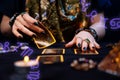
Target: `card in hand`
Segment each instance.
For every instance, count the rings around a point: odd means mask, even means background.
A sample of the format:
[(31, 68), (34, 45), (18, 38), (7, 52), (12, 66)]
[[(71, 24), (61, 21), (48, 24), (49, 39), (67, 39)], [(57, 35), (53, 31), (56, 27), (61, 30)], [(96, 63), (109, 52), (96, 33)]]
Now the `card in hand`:
[(43, 29), (44, 31), (45, 32), (37, 33), (36, 32), (36, 36), (33, 37), (33, 39), (35, 43), (39, 49), (45, 48), (49, 46), (50, 46), (56, 42), (56, 41), (53, 35), (50, 31), (51, 30), (48, 30), (46, 26), (44, 26), (40, 21), (38, 26), (37, 24), (37, 26)]

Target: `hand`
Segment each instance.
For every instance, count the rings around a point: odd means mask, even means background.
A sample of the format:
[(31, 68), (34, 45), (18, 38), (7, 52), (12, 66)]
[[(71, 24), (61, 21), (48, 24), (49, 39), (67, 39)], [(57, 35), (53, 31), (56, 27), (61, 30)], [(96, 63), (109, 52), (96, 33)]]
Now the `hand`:
[(82, 51), (86, 51), (89, 46), (90, 50), (95, 50), (96, 48), (99, 49), (100, 47), (100, 45), (96, 42), (94, 38), (89, 32), (85, 31), (81, 31), (76, 35), (75, 36), (72, 41), (71, 41), (64, 46), (67, 47), (72, 47), (75, 43), (78, 48), (81, 48)]
[[(19, 38), (22, 38), (24, 36), (19, 32), (22, 32), (29, 36), (37, 35), (35, 33), (35, 32), (39, 32), (37, 33), (43, 32), (43, 29), (39, 28), (37, 25), (38, 23), (37, 20), (36, 20), (30, 16), (29, 15), (28, 13), (23, 13), (25, 14), (19, 14), (21, 15), (17, 16), (15, 21), (12, 27), (12, 31), (15, 36)], [(34, 31), (34, 32), (33, 33), (33, 31)], [(35, 24), (36, 24), (36, 25), (35, 25)]]

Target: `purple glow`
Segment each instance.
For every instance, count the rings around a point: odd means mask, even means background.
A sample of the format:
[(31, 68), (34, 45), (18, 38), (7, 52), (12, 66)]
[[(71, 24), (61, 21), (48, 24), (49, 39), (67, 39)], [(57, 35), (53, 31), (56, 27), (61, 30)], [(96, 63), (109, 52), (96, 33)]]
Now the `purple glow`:
[(18, 46), (14, 48), (14, 51), (18, 52), (18, 49), (22, 46), (20, 42), (17, 42), (17, 44)]
[[(106, 18), (104, 19), (106, 24), (107, 21), (110, 21), (108, 23), (110, 24), (110, 28), (114, 30), (119, 29), (120, 29), (120, 18), (114, 18), (112, 19)], [(92, 22), (93, 20), (93, 16), (97, 14), (97, 12), (98, 11), (94, 10), (89, 14), (85, 16), (92, 18), (91, 19)], [(107, 29), (107, 26), (104, 27)], [(108, 25), (108, 24), (107, 23), (107, 25)]]
[(39, 63), (38, 65), (32, 66), (31, 67), (32, 70), (39, 68)]
[(85, 16), (91, 17), (97, 14), (97, 12), (98, 11), (94, 10), (92, 11), (91, 12), (91, 13)]
[(3, 44), (1, 43), (0, 42), (0, 47), (3, 48)]
[[(40, 70), (36, 70), (39, 68), (39, 64), (35, 66), (31, 66), (31, 70), (27, 76), (27, 79), (30, 80), (39, 80), (40, 76)], [(20, 55), (23, 57), (27, 55), (30, 56), (33, 52), (33, 50), (29, 48), (27, 49), (26, 49), (23, 51), (22, 52)], [(10, 43), (8, 42), (3, 43), (5, 44), (0, 43), (0, 47), (4, 49), (6, 51), (10, 49)], [(24, 43), (17, 42), (17, 44), (18, 46), (14, 48), (14, 51), (18, 52), (18, 49), (22, 46), (23, 46)]]
[[(106, 18), (104, 19), (105, 23), (110, 19), (108, 18)], [(106, 25), (105, 28), (106, 29), (107, 29)]]
[[(30, 71), (27, 75), (27, 80), (39, 80), (40, 76), (40, 71), (36, 69), (40, 68), (39, 67), (39, 64), (35, 66), (31, 66), (31, 70)], [(22, 52), (20, 55), (24, 57), (25, 56), (27, 55), (28, 56), (32, 55), (33, 51), (33, 49), (29, 48), (27, 49), (26, 49), (23, 51)], [(18, 43), (18, 48), (15, 49), (17, 49), (22, 46), (23, 46), (24, 43), (22, 43), (18, 42), (17, 45)]]
[(111, 29), (119, 29), (120, 27), (120, 18), (113, 18), (110, 22)]
[(96, 12), (98, 11), (95, 10), (91, 11), (91, 13), (85, 16), (90, 17), (91, 22), (93, 22), (93, 16), (94, 16), (98, 13)]
[(38, 69), (39, 67), (39, 63), (38, 65), (32, 66), (31, 65), (31, 70), (27, 76), (27, 79), (30, 80), (38, 80), (40, 77), (40, 71)]
[(9, 42), (5, 42), (4, 45), (3, 49), (5, 50), (9, 50), (10, 49), (9, 46), (10, 43)]
[(33, 52), (33, 50), (29, 48), (27, 50), (26, 48), (23, 52), (22, 50), (21, 56), (27, 56), (25, 55), (30, 56)]
[(120, 21), (118, 22), (117, 23), (117, 27), (120, 28)]
[(82, 5), (82, 11), (85, 12), (86, 12), (89, 7), (89, 6), (92, 4), (85, 1), (87, 0), (80, 0), (80, 1)]
[(30, 71), (28, 75), (27, 74), (27, 79), (30, 80), (38, 80), (40, 77), (40, 71), (39, 70), (37, 71)]

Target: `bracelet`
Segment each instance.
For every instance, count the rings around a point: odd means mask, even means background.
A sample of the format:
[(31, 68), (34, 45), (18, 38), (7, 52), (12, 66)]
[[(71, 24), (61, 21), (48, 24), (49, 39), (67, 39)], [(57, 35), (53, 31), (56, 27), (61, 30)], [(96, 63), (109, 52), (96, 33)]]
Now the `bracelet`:
[(96, 29), (91, 28), (90, 27), (88, 32), (90, 32), (96, 40), (98, 40), (98, 36), (96, 31), (94, 30)]
[(77, 34), (81, 31), (86, 31), (89, 32), (97, 41), (98, 37), (97, 32), (92, 28), (80, 28), (76, 30), (75, 34)]
[(9, 22), (9, 25), (12, 27), (14, 23), (16, 18), (19, 14), (20, 13), (15, 13), (11, 18)]

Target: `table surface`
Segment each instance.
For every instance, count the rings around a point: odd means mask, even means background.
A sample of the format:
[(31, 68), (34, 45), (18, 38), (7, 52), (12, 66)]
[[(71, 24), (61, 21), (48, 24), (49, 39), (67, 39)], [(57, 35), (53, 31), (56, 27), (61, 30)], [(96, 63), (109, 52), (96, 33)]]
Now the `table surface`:
[[(74, 69), (70, 67), (70, 63), (74, 60), (83, 57), (96, 61), (98, 65), (102, 60), (109, 52), (110, 48), (106, 46), (108, 44), (112, 42), (100, 42), (101, 48), (99, 51), (98, 49), (99, 55), (75, 55), (73, 49), (74, 51), (74, 47), (72, 48), (67, 48), (67, 50), (64, 46), (65, 43), (57, 43), (47, 48), (61, 48), (65, 49), (65, 54), (63, 55), (64, 57), (64, 61), (63, 63), (47, 64), (45, 65), (40, 63), (38, 67), (36, 68), (34, 68), (36, 72), (40, 72), (37, 74), (37, 73), (35, 74), (40, 76), (35, 76), (34, 74), (31, 78), (31, 79), (26, 79), (25, 75), (21, 74), (16, 74), (16, 67), (14, 66), (14, 62), (23, 59), (23, 56), (19, 55), (21, 54), (21, 51), (16, 52), (12, 52), (8, 53), (0, 54), (0, 80), (16, 80), (17, 77), (17, 80), (119, 80), (120, 78), (120, 77), (115, 76), (98, 70), (97, 66), (94, 68), (87, 71), (77, 70)], [(33, 52), (30, 56), (30, 58), (34, 58), (38, 56), (43, 50), (44, 49), (39, 49), (34, 45), (36, 44), (29, 43), (30, 48), (34, 51)], [(29, 69), (27, 74), (30, 74), (30, 69)], [(24, 78), (19, 77), (21, 76), (24, 77)], [(28, 78), (28, 76), (26, 77)]]

